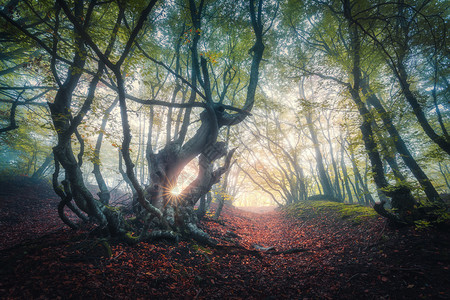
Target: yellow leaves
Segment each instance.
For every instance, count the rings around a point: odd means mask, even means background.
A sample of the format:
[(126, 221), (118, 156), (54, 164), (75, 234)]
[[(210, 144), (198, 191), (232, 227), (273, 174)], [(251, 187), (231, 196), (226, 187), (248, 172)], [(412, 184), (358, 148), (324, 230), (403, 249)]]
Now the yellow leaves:
[(183, 44), (186, 45), (192, 42), (193, 39), (195, 35), (196, 35), (200, 36), (202, 31), (202, 30), (198, 28), (194, 30), (195, 29), (191, 28), (185, 32), (184, 33), (184, 34), (179, 38), (183, 40)]
[(216, 65), (218, 63), (218, 59), (221, 57), (221, 53), (212, 51), (208, 51), (200, 53), (200, 56), (204, 57), (206, 59), (214, 65)]
[(214, 198), (219, 198), (224, 200), (227, 201), (232, 201), (234, 199), (233, 196), (229, 195), (226, 191), (221, 190), (217, 190), (215, 191), (211, 191), (211, 193), (216, 197)]

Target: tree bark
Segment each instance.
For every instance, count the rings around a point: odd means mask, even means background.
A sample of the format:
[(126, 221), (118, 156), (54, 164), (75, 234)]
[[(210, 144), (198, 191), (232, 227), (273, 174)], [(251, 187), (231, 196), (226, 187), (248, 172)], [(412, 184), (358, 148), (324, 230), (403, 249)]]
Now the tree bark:
[(323, 194), (330, 197), (334, 198), (333, 188), (329, 181), (328, 176), (323, 163), (323, 157), (321, 153), (320, 146), (312, 121), (311, 113), (310, 115), (309, 111), (305, 116), (312, 141), (314, 145), (316, 162), (319, 175), (320, 182), (323, 190)]
[[(397, 45), (396, 56), (396, 60), (392, 59), (388, 63), (392, 69), (399, 83), (405, 98), (410, 105), (420, 125), (428, 137), (450, 156), (450, 138), (444, 126), (443, 135), (441, 136), (432, 128), (415, 94), (411, 89), (410, 83), (408, 82), (409, 78), (405, 63), (409, 51), (410, 53), (410, 38), (411, 40), (409, 24), (414, 20), (410, 20), (404, 1), (400, 1), (397, 5), (398, 12), (397, 25), (397, 31), (398, 35), (394, 37)], [(438, 114), (438, 122), (439, 120), (440, 114)], [(433, 193), (430, 190), (429, 193)]]
[(423, 189), (429, 200), (433, 202), (442, 202), (442, 200), (429, 179), (413, 157), (397, 129), (393, 123), (389, 113), (384, 108), (380, 100), (368, 86), (367, 82), (363, 84), (363, 91), (366, 97), (368, 103), (374, 107), (382, 120), (385, 128), (388, 132), (397, 150), (405, 164), (411, 171)]
[(349, 179), (346, 166), (344, 159), (344, 152), (345, 152), (343, 148), (344, 146), (344, 141), (341, 136), (342, 143), (341, 141), (341, 166), (344, 179), (344, 185), (347, 192), (349, 204), (353, 204), (353, 199), (350, 186), (349, 183)]
[(42, 178), (49, 167), (52, 161), (54, 161), (53, 152), (51, 152), (46, 158), (42, 165), (35, 171), (31, 177), (32, 180), (38, 180)]
[(93, 164), (94, 166), (93, 173), (96, 179), (100, 191), (98, 194), (100, 201), (104, 204), (109, 204), (110, 197), (110, 193), (105, 181), (102, 175), (100, 168), (100, 152), (102, 144), (104, 134), (108, 120), (109, 116), (114, 108), (118, 104), (118, 99), (117, 97), (109, 107), (108, 107), (103, 116), (100, 130), (94, 151), (94, 157)]
[(395, 72), (402, 88), (402, 91), (407, 101), (410, 105), (420, 125), (429, 138), (435, 143), (443, 150), (450, 156), (450, 136), (446, 135), (441, 136), (436, 133), (429, 123), (417, 99), (414, 95), (410, 88), (410, 84), (408, 82), (408, 77), (406, 69), (403, 60), (399, 59), (397, 62), (397, 66), (398, 72)]

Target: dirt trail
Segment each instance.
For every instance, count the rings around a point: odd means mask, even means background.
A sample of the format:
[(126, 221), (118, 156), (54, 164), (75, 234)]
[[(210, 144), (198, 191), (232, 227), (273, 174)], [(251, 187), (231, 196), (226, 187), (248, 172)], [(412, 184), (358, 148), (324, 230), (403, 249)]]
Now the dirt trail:
[[(237, 293), (251, 296), (280, 299), (289, 298), (336, 299), (366, 298), (373, 299), (447, 299), (450, 291), (448, 245), (449, 240), (445, 233), (431, 232), (421, 234), (410, 229), (395, 231), (388, 228), (383, 220), (376, 218), (360, 224), (351, 223), (332, 214), (318, 214), (300, 219), (287, 218), (282, 212), (277, 211), (261, 214), (228, 208), (223, 215), (224, 223), (221, 234), (213, 233), (216, 238), (225, 237), (230, 230), (240, 236), (235, 241), (249, 249), (254, 249), (254, 244), (266, 247), (272, 246), (279, 251), (302, 248), (306, 252), (273, 255), (270, 251), (261, 253), (262, 257), (258, 259), (251, 257), (240, 257), (241, 261), (218, 272), (231, 273), (239, 270), (246, 275), (243, 279), (246, 284)], [(241, 264), (245, 265), (246, 271), (242, 270)]]
[[(307, 223), (307, 221), (301, 221), (287, 220), (281, 212), (275, 211), (262, 214), (258, 213), (244, 212), (239, 212), (238, 210), (234, 212), (237, 216), (243, 215), (243, 221), (239, 226), (237, 230), (243, 239), (242, 244), (248, 247), (252, 247), (253, 243), (263, 247), (274, 247), (276, 251), (286, 250), (293, 247), (303, 247), (304, 245), (306, 232), (303, 229)], [(231, 221), (228, 225), (232, 227), (233, 225)]]
[(278, 211), (261, 214), (248, 212), (232, 208), (228, 208), (224, 213), (223, 220), (223, 226), (217, 226), (211, 221), (206, 221), (206, 228), (217, 239), (230, 236), (239, 235), (233, 241), (249, 249), (255, 249), (254, 244), (265, 247), (274, 247), (276, 252), (287, 251), (294, 249), (304, 249), (304, 252), (288, 254), (276, 254), (272, 251), (261, 252), (262, 257), (256, 258), (251, 256), (229, 257), (232, 262), (228, 264), (228, 268), (221, 265), (220, 274), (236, 273), (237, 269), (247, 275), (241, 279), (246, 283), (238, 293), (247, 293), (246, 288), (250, 289), (254, 295), (288, 298), (297, 295), (308, 295), (312, 297), (327, 298), (342, 292), (345, 282), (356, 273), (342, 274), (342, 270), (347, 267), (348, 263), (360, 263), (355, 258), (380, 236), (376, 232), (382, 224), (375, 221), (360, 227), (356, 230), (344, 221), (329, 219), (325, 215), (303, 220), (290, 219)]
[[(377, 220), (372, 220), (365, 224), (355, 227), (350, 223), (343, 220), (337, 219), (332, 216), (324, 214), (302, 219), (289, 218), (280, 211), (274, 211), (262, 214), (249, 212), (234, 208), (230, 208), (223, 216), (226, 227), (238, 233), (242, 239), (241, 244), (250, 248), (254, 244), (266, 247), (272, 246), (281, 251), (290, 249), (294, 247), (301, 247), (311, 251), (315, 251), (319, 248), (335, 249), (336, 253), (342, 251), (350, 246), (352, 248), (358, 245), (358, 247), (366, 247), (380, 238), (380, 234), (376, 233), (382, 231), (384, 223)], [(350, 245), (345, 244), (351, 241)], [(346, 249), (351, 251), (354, 249)]]

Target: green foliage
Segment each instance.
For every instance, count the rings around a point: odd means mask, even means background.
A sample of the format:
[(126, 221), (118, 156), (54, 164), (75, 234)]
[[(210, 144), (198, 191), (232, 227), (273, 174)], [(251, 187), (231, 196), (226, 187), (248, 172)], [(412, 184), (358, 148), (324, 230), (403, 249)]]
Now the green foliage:
[(212, 192), (214, 199), (214, 201), (218, 201), (218, 199), (222, 199), (226, 202), (230, 202), (230, 203), (234, 200), (233, 197), (221, 188), (217, 190)]
[(448, 206), (444, 204), (439, 205), (434, 203), (427, 202), (423, 203), (419, 203), (414, 209), (413, 213), (416, 218), (414, 221), (414, 226), (419, 230), (427, 229), (433, 227), (441, 228), (449, 230), (450, 226), (450, 214)]
[[(48, 121), (44, 118), (39, 118), (31, 112), (19, 107), (16, 117), (19, 128), (11, 131), (0, 134), (0, 168), (1, 172), (0, 176), (5, 177), (13, 176), (18, 174), (25, 175), (32, 175), (34, 172), (44, 160), (46, 156), (50, 153), (53, 140), (48, 129), (44, 126)], [(0, 104), (0, 111), (4, 112), (8, 108)]]
[[(355, 167), (361, 168), (361, 173), (369, 169), (358, 128), (361, 117), (355, 114), (356, 106), (350, 102), (346, 88), (322, 78), (311, 85), (311, 91), (300, 104), (296, 103), (298, 79), (312, 72), (329, 76), (346, 83), (351, 82), (352, 57), (348, 27), (339, 1), (329, 2), (289, 0), (285, 1), (263, 1), (264, 31), (268, 28), (279, 3), (280, 9), (264, 39), (265, 46), (264, 63), (260, 71), (262, 79), (254, 107), (254, 137), (235, 130), (230, 138), (230, 147), (241, 144), (237, 157), (252, 178), (264, 174), (257, 190), (266, 189), (294, 202), (300, 189), (295, 173), (300, 170), (305, 172), (305, 188), (309, 193), (318, 191), (315, 185), (314, 157), (309, 153), (312, 146), (304, 133), (306, 125), (302, 118), (308, 111), (312, 114), (326, 164), (331, 168), (330, 156), (324, 138), (330, 139), (337, 158), (338, 154), (336, 139), (342, 133), (344, 160), (349, 164), (349, 152)], [(177, 82), (173, 74), (151, 61), (137, 48), (137, 44), (149, 54), (189, 81), (193, 38), (200, 38), (198, 53), (207, 60), (213, 100), (217, 101), (224, 86), (229, 86), (222, 103), (242, 107), (249, 78), (251, 51), (254, 35), (249, 24), (247, 1), (206, 1), (200, 28), (194, 28), (187, 2), (159, 1), (154, 12), (150, 15), (122, 67), (127, 93), (143, 99), (170, 99)], [(435, 185), (446, 189), (442, 179), (447, 180), (448, 174), (435, 168), (438, 162), (447, 165), (448, 159), (445, 153), (426, 139), (409, 107), (401, 96), (401, 91), (386, 61), (385, 53), (361, 30), (361, 68), (374, 93), (382, 98), (389, 114), (419, 162)], [(405, 1), (406, 6), (421, 9), (415, 16), (417, 24), (411, 22), (410, 49), (404, 49), (415, 59), (409, 59), (410, 82), (430, 119), (435, 118), (430, 94), (435, 80), (437, 85), (437, 103), (445, 108), (448, 90), (442, 81), (448, 69), (443, 67), (447, 61), (444, 51), (446, 24), (424, 16), (445, 15), (444, 1), (429, 1), (421, 7), (413, 1)], [(82, 51), (74, 42), (73, 26), (63, 11), (57, 15), (54, 1), (19, 1), (13, 19), (33, 26), (25, 28), (50, 49), (57, 40), (56, 55), (70, 62), (75, 53), (88, 58), (83, 68), (72, 67), (72, 74), (82, 74), (82, 79), (71, 100), (70, 110), (55, 117), (55, 121), (67, 121), (79, 112), (84, 103), (88, 84), (96, 70), (98, 59), (92, 50)], [(0, 71), (19, 66), (16, 71), (1, 75), (0, 86), (57, 86), (50, 68), (51, 55), (32, 39), (0, 17), (0, 24), (6, 37), (0, 46)], [(51, 149), (47, 132), (49, 121), (35, 117), (49, 112), (28, 113), (22, 105), (17, 112), (18, 130), (0, 136), (0, 167), (3, 172), (29, 174)], [(109, 103), (116, 95), (102, 81), (98, 86), (93, 103), (78, 130), (84, 140), (84, 165), (101, 163), (103, 170), (115, 163), (122, 138), (118, 111), (111, 112), (111, 119), (105, 130), (100, 130), (100, 122)], [(95, 6), (87, 32), (101, 52), (105, 52), (117, 20), (120, 4), (125, 10), (125, 19), (119, 25), (110, 59), (114, 63), (120, 57), (142, 10), (148, 3), (144, 1), (132, 0), (115, 2), (99, 2)], [(396, 54), (400, 46), (389, 40), (389, 32), (401, 32), (390, 27), (395, 23), (395, 2), (379, 1), (375, 3), (366, 1), (352, 1), (352, 12), (361, 27), (378, 36), (388, 53)], [(144, 147), (148, 130), (140, 125), (149, 123), (149, 108), (127, 100), (133, 138), (130, 150), (137, 167), (145, 164)], [(152, 145), (155, 150), (162, 148), (164, 132), (168, 118), (167, 108), (152, 107)], [(325, 209), (340, 213), (343, 218), (353, 219), (365, 214), (351, 207), (339, 208), (330, 205)], [(61, 80), (67, 77), (71, 66), (58, 58), (54, 70)], [(189, 88), (185, 86), (174, 94), (173, 102), (185, 102), (189, 96)], [(7, 124), (10, 103), (0, 106), (1, 125)], [(94, 144), (99, 134), (105, 135), (100, 156), (94, 154)], [(396, 157), (387, 134), (380, 128), (380, 139), (387, 139), (389, 151), (382, 154)], [(41, 103), (53, 100), (56, 91), (51, 91), (37, 99)], [(2, 95), (11, 102), (20, 94), (19, 90)], [(37, 95), (38, 91), (27, 91), (20, 95), (26, 100)], [(185, 110), (175, 109), (170, 121), (182, 116)], [(116, 80), (111, 71), (101, 77), (107, 82)], [(373, 191), (373, 184), (369, 178), (370, 172), (365, 172), (364, 181)], [(215, 197), (233, 201), (229, 194), (221, 192)], [(197, 109), (193, 109), (192, 128), (197, 126)], [(74, 137), (72, 146), (76, 153), (81, 147)], [(407, 169), (400, 165), (408, 181), (412, 181)], [(441, 111), (448, 125), (449, 109)], [(348, 179), (353, 179), (352, 167), (348, 166)], [(374, 120), (380, 125), (380, 116), (375, 114)], [(69, 8), (73, 11), (74, 1), (68, 1)], [(82, 2), (86, 13), (89, 2)], [(324, 117), (330, 118), (331, 123), (326, 125)], [(322, 135), (331, 128), (331, 136)], [(400, 186), (391, 185), (393, 193)], [(440, 128), (435, 119), (432, 127)], [(10, 152), (17, 156), (12, 160)]]
[(424, 220), (418, 220), (414, 222), (415, 228), (418, 230), (423, 230), (427, 229), (431, 227), (431, 222)]

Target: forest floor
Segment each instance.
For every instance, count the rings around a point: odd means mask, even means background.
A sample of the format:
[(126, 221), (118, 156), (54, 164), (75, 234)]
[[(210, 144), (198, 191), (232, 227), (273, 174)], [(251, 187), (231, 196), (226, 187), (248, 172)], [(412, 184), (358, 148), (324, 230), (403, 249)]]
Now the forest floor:
[[(86, 225), (81, 230), (73, 231), (63, 226), (56, 213), (57, 197), (46, 187), (24, 183), (0, 184), (0, 299), (71, 299), (321, 299), (450, 299), (450, 238), (448, 233), (430, 229), (419, 231), (409, 228), (395, 230), (388, 227), (383, 219), (376, 217), (368, 217), (356, 222), (330, 210), (312, 210), (298, 216), (281, 211), (254, 213), (226, 206), (219, 223), (207, 217), (200, 226), (223, 246), (214, 248), (199, 245), (192, 241), (143, 243), (133, 246), (117, 243), (108, 247), (105, 241), (92, 236), (92, 226)], [(255, 250), (255, 245), (275, 248), (265, 251)]]

